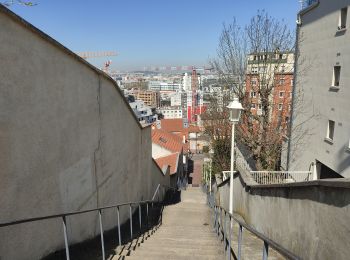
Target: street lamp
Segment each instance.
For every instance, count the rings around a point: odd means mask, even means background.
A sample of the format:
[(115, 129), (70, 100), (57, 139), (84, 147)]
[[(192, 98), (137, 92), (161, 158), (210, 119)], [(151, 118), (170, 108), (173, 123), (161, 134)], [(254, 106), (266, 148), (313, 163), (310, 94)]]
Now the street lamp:
[(230, 114), (230, 118), (229, 118), (232, 124), (231, 148), (231, 159), (230, 180), (230, 198), (229, 213), (233, 215), (233, 174), (234, 154), (234, 146), (235, 128), (235, 124), (239, 121), (241, 113), (241, 110), (243, 110), (243, 108), (241, 104), (238, 100), (239, 99), (235, 97), (233, 101), (231, 101), (229, 105), (227, 107), (229, 110)]

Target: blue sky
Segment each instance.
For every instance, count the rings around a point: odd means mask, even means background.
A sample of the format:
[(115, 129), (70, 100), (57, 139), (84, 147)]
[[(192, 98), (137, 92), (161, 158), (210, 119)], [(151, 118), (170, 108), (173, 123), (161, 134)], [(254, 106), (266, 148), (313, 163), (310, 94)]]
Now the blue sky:
[[(298, 0), (160, 0), (33, 0), (39, 4), (31, 8), (18, 5), (10, 7), (13, 11), (73, 51), (94, 51), (115, 50), (120, 54), (116, 57), (112, 57), (112, 69), (125, 70), (141, 69), (145, 66), (158, 66), (205, 65), (210, 57), (215, 56), (216, 49), (223, 22), (230, 23), (235, 16), (239, 23), (246, 24), (258, 9), (265, 9), (270, 15), (283, 20), (294, 30), (296, 17), (299, 7)], [(96, 66), (101, 67), (106, 58), (89, 60)]]

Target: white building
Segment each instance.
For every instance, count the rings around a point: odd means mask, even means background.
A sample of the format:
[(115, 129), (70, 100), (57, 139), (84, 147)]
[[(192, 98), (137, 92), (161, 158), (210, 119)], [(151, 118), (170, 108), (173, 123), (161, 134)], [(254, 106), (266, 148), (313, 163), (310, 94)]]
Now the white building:
[(140, 123), (147, 124), (149, 124), (155, 122), (157, 119), (157, 115), (154, 115), (151, 108), (149, 106), (145, 105), (143, 101), (141, 100), (131, 100), (131, 102), (129, 102), (130, 107), (131, 107), (138, 119)]
[(318, 1), (309, 1), (308, 6), (299, 13), (297, 24), (298, 50), (300, 54), (296, 61), (295, 86), (293, 93), (292, 129), (289, 141), (287, 165), (290, 170), (308, 169), (311, 164), (315, 164), (318, 178), (350, 177), (350, 72), (350, 36), (349, 32), (350, 24), (348, 15), (350, 0), (320, 0)]
[(181, 84), (177, 83), (172, 83), (157, 81), (149, 81), (148, 84), (148, 88), (149, 90), (158, 91), (172, 91), (176, 92), (177, 91), (181, 91), (182, 87)]
[(181, 105), (182, 97), (182, 93), (180, 92), (175, 92), (177, 93), (173, 93), (170, 95), (170, 99), (171, 105), (172, 107), (177, 106), (181, 106), (182, 104)]
[(156, 110), (160, 113), (164, 115), (164, 119), (176, 119), (184, 117), (182, 111), (181, 106), (177, 106), (179, 107), (162, 107)]

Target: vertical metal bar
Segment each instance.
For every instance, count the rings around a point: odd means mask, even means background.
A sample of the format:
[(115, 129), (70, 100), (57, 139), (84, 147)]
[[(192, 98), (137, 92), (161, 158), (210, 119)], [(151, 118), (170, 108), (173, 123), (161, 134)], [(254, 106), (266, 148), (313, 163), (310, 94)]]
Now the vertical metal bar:
[(267, 260), (268, 258), (268, 254), (269, 246), (267, 242), (265, 241), (264, 240), (263, 253), (263, 260)]
[(228, 241), (229, 239), (228, 254), (228, 260), (231, 260), (231, 248), (232, 232), (231, 217), (231, 215), (229, 215), (229, 237)]
[(141, 204), (139, 204), (139, 219), (140, 233), (142, 232), (142, 217), (141, 214), (142, 216), (141, 212), (142, 214), (141, 209)]
[(243, 229), (242, 225), (239, 225), (238, 241), (238, 260), (242, 259), (241, 258), (241, 254), (242, 240)]
[(147, 201), (146, 205), (146, 209), (147, 223), (147, 230), (149, 227), (149, 210), (148, 206), (149, 208), (148, 203)]
[(117, 213), (118, 227), (118, 238), (119, 246), (121, 246), (121, 236), (120, 221), (120, 216), (119, 207), (117, 207)]
[(132, 240), (133, 236), (132, 221), (132, 207), (130, 203), (129, 206), (129, 215), (130, 221), (129, 219), (130, 225), (130, 237)]
[(101, 210), (98, 211), (99, 217), (100, 232), (101, 240), (101, 245), (102, 255), (102, 259), (105, 260), (105, 256), (104, 241), (103, 232), (102, 217)]
[(66, 256), (66, 260), (70, 260), (69, 247), (67, 233), (66, 218), (65, 216), (62, 217), (63, 223), (63, 230), (64, 236), (65, 248)]
[(223, 221), (222, 225), (223, 229), (223, 236), (224, 252), (226, 252), (226, 237), (225, 233), (226, 225), (225, 221), (226, 223), (225, 219), (226, 215), (226, 211), (224, 211)]

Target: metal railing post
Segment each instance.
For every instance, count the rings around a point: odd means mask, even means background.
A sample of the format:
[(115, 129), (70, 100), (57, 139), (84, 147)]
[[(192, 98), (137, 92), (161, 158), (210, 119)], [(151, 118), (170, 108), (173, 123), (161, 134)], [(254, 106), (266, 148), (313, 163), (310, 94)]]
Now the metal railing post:
[(226, 225), (225, 221), (226, 223), (225, 219), (226, 215), (226, 211), (224, 211), (223, 221), (222, 225), (223, 231), (223, 236), (224, 248), (224, 252), (226, 252), (226, 237), (225, 233)]
[(267, 260), (268, 258), (268, 254), (269, 246), (267, 242), (265, 241), (264, 240), (263, 251), (263, 260)]
[(67, 232), (66, 217), (64, 216), (62, 217), (63, 225), (63, 230), (64, 236), (65, 248), (66, 256), (66, 260), (70, 260), (69, 247), (68, 241)]
[(141, 209), (141, 204), (139, 204), (139, 219), (140, 233), (142, 232), (142, 217), (141, 214), (142, 216), (141, 212), (142, 214)]
[(241, 254), (242, 240), (243, 229), (242, 225), (239, 225), (238, 241), (238, 260), (242, 259), (241, 258)]
[(102, 218), (101, 210), (98, 211), (99, 217), (99, 222), (100, 230), (101, 242), (102, 258), (104, 260), (105, 260), (105, 256), (104, 241), (103, 231)]
[(232, 232), (231, 217), (231, 215), (229, 215), (229, 236), (228, 243), (229, 241), (228, 250), (228, 260), (231, 260), (231, 248)]
[(121, 235), (120, 222), (120, 218), (119, 205), (117, 208), (117, 214), (118, 228), (118, 238), (119, 246), (121, 246)]
[(146, 204), (146, 214), (147, 218), (146, 216), (147, 220), (147, 230), (149, 227), (149, 210), (148, 201)]
[(130, 222), (129, 220), (130, 224), (130, 236), (132, 237), (130, 237), (132, 241), (133, 235), (132, 220), (132, 207), (130, 203), (129, 205), (129, 214)]

